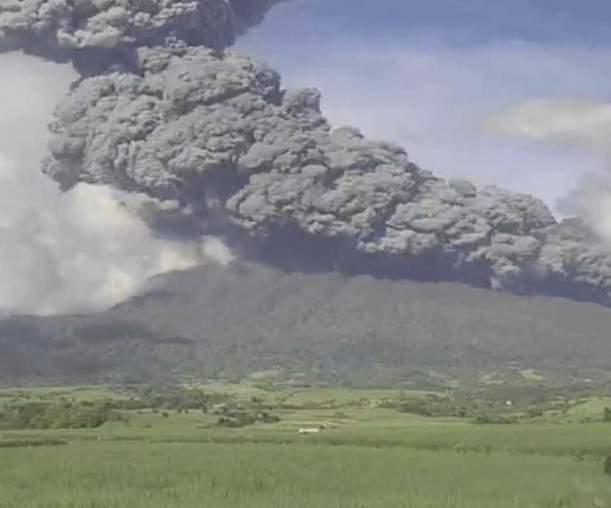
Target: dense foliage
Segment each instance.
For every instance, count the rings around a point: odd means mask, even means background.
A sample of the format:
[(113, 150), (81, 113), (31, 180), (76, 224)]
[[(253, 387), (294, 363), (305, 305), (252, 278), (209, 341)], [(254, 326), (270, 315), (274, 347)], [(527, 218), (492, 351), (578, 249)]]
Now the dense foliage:
[(57, 429), (98, 428), (111, 418), (122, 418), (119, 414), (112, 411), (109, 405), (88, 403), (75, 404), (71, 402), (52, 403), (40, 402), (31, 402), (22, 404), (4, 406), (0, 412), (0, 429), (4, 430), (23, 429)]
[(140, 390), (136, 395), (126, 399), (121, 399), (109, 401), (115, 409), (126, 410), (157, 409), (182, 411), (193, 410), (200, 410), (206, 412), (214, 405), (226, 402), (231, 398), (225, 394), (211, 393), (200, 389), (192, 388), (178, 388), (164, 387), (156, 388), (148, 387)]

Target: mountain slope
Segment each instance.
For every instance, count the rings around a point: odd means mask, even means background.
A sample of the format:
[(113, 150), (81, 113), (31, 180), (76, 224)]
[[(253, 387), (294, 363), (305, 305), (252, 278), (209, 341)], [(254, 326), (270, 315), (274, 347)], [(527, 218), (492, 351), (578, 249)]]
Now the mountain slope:
[(290, 273), (251, 263), (233, 263), (227, 266), (211, 265), (192, 271), (161, 277), (152, 282), (147, 293), (98, 315), (39, 318), (23, 316), (0, 321), (0, 374), (5, 380), (38, 377), (80, 379), (178, 374), (193, 374), (204, 377), (241, 377), (255, 371), (281, 366), (288, 372), (309, 372), (324, 379), (336, 375), (366, 383), (373, 369), (401, 372), (416, 368), (446, 368), (460, 366), (490, 370), (514, 361), (528, 366), (576, 366), (607, 367), (611, 362), (611, 311), (603, 306), (542, 297), (521, 297), (474, 288), (457, 283), (427, 283), (360, 276), (349, 277), (336, 273)]

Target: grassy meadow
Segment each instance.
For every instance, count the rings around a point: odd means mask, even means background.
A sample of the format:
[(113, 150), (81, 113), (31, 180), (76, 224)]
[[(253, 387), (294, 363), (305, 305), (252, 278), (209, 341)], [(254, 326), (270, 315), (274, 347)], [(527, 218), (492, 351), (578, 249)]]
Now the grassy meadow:
[[(379, 401), (402, 397), (423, 397), (427, 394), (393, 391), (307, 389), (267, 392), (242, 386), (209, 385), (210, 392), (230, 392), (234, 404), (258, 403), (271, 408), (280, 421), (229, 428), (218, 425), (219, 415), (209, 410), (142, 409), (126, 411), (123, 419), (108, 421), (97, 428), (0, 430), (0, 507), (5, 508), (200, 507), (223, 508), (284, 508), (288, 507), (347, 508), (407, 507), (454, 508), (611, 507), (611, 478), (603, 473), (603, 460), (611, 451), (611, 423), (602, 421), (602, 412), (609, 399), (595, 398), (580, 401), (561, 413), (546, 411), (542, 416), (521, 419), (518, 423), (479, 425), (470, 418), (422, 416), (382, 406)], [(98, 400), (127, 397), (119, 391), (95, 387), (57, 388), (1, 390), (0, 400), (15, 404), (22, 400)], [(325, 426), (319, 434), (299, 435), (299, 428)]]

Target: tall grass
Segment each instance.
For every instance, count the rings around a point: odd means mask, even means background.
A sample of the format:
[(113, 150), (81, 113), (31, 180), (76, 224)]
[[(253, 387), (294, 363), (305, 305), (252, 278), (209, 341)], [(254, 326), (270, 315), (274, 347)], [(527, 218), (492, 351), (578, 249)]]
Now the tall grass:
[[(219, 416), (195, 411), (185, 414), (172, 412), (168, 418), (150, 411), (133, 412), (129, 422), (111, 422), (98, 429), (13, 431), (0, 433), (0, 508), (397, 508), (611, 508), (611, 480), (603, 474), (602, 457), (609, 453), (611, 442), (611, 423), (570, 423), (547, 420), (526, 421), (516, 425), (474, 425), (462, 420), (422, 418), (390, 410), (343, 408), (341, 412), (330, 410), (284, 411), (280, 424), (251, 426), (241, 429), (224, 429), (213, 426)], [(295, 431), (301, 426), (318, 422), (338, 425), (315, 436), (301, 436)]]
[(579, 462), (567, 457), (494, 454), (458, 454), (450, 451), (436, 452), (400, 448), (380, 449), (347, 445), (342, 447), (295, 444), (284, 446), (257, 444), (213, 444), (81, 442), (49, 450), (31, 448), (2, 450), (0, 457), (0, 505), (4, 508), (165, 508), (173, 507), (196, 508), (377, 508), (400, 507), (429, 508), (519, 508), (552, 507), (577, 508), (608, 506), (611, 495), (611, 485), (597, 462)]

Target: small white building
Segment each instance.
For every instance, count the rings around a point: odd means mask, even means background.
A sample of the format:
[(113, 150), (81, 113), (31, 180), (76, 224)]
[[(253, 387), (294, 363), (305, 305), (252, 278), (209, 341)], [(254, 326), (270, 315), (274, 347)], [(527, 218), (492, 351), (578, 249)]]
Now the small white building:
[(313, 434), (317, 434), (321, 432), (324, 428), (322, 425), (317, 427), (299, 428), (299, 434), (305, 434), (303, 435)]

